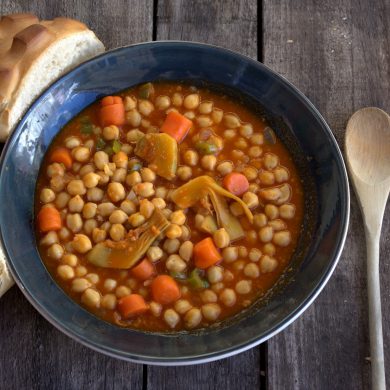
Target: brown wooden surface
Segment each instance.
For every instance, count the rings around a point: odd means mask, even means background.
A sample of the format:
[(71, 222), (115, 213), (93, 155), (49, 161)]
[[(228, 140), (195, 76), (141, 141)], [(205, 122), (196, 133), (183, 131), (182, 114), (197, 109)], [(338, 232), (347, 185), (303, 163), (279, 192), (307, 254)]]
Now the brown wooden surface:
[[(92, 27), (108, 49), (127, 44), (155, 39), (180, 39), (207, 42), (230, 48), (258, 59), (286, 77), (305, 93), (321, 111), (341, 144), (344, 140), (344, 130), (347, 119), (358, 108), (372, 104), (390, 111), (390, 0), (374, 1), (334, 0), (325, 2), (304, 0), (243, 0), (193, 1), (175, 0), (133, 1), (119, 0), (103, 1), (81, 0), (0, 0), (0, 14), (33, 11), (43, 18), (66, 16), (78, 18)], [(232, 358), (199, 366), (168, 368), (136, 365), (106, 357), (78, 344), (59, 332), (38, 314), (15, 287), (0, 300), (0, 389), (236, 389), (368, 389), (370, 382), (369, 352), (365, 268), (365, 249), (361, 218), (354, 194), (352, 194), (351, 222), (345, 250), (333, 277), (314, 304), (292, 325), (262, 346)], [(385, 352), (388, 371), (387, 380), (390, 385), (390, 311), (390, 270), (389, 205), (384, 223), (381, 247), (383, 325), (385, 337)]]

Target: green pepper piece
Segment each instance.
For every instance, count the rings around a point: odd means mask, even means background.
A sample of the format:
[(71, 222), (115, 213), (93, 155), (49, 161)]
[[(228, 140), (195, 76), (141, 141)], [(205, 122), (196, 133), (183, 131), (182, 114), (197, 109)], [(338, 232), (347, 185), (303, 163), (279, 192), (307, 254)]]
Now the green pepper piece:
[(107, 146), (104, 148), (104, 152), (108, 154), (110, 157), (114, 152), (111, 146)]
[(100, 137), (99, 137), (96, 142), (96, 149), (99, 150), (103, 150), (106, 146), (106, 144), (104, 140)]
[(122, 144), (121, 143), (120, 141), (116, 140), (114, 140), (112, 146), (112, 148), (114, 153), (118, 153), (121, 149)]
[(191, 287), (195, 289), (204, 289), (209, 287), (209, 282), (208, 284), (207, 280), (201, 278), (200, 273), (201, 271), (198, 269), (196, 268), (191, 271), (190, 276), (187, 280)]
[(140, 86), (139, 89), (138, 94), (139, 98), (143, 99), (147, 99), (154, 93), (154, 89), (152, 83), (148, 82)]
[(80, 128), (80, 133), (83, 134), (89, 135), (93, 133), (93, 127), (92, 123), (88, 122), (90, 123), (85, 122), (84, 124), (83, 122)]
[(170, 272), (170, 274), (173, 278), (181, 281), (185, 281), (187, 278), (187, 277), (186, 273), (182, 272)]
[(195, 147), (199, 153), (203, 155), (207, 155), (216, 154), (218, 151), (218, 149), (216, 145), (215, 144), (202, 141), (200, 141), (196, 143)]

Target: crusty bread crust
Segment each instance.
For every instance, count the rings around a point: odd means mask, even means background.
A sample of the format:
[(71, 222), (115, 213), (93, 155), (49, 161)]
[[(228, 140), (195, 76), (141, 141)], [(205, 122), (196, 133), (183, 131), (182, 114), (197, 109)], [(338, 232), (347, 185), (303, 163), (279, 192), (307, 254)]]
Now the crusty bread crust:
[[(32, 78), (29, 73), (36, 70), (33, 65), (43, 62), (53, 56), (52, 47), (62, 42), (67, 45), (76, 44), (72, 38), (78, 36), (78, 42), (82, 40), (90, 42), (89, 50), (70, 60), (64, 58), (62, 73), (81, 62), (99, 53), (104, 51), (104, 46), (84, 24), (75, 20), (64, 18), (57, 18), (51, 21), (40, 21), (32, 14), (15, 14), (2, 17), (0, 21), (0, 140), (4, 140), (12, 130), (17, 121), (34, 98), (58, 76), (58, 64), (51, 80), (45, 76), (38, 89), (35, 84), (33, 94), (21, 93), (21, 89), (31, 87), (24, 81)], [(39, 75), (35, 74), (35, 79), (39, 81)], [(22, 95), (24, 101), (18, 101)]]

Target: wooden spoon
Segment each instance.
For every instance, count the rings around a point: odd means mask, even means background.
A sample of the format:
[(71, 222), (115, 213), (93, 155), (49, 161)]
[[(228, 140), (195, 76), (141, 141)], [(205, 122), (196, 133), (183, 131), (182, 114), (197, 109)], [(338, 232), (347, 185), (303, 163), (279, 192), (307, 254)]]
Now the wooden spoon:
[(347, 163), (354, 187), (359, 200), (364, 221), (367, 252), (367, 271), (369, 311), (370, 347), (372, 378), (372, 390), (386, 389), (385, 376), (383, 345), (381, 303), (379, 269), (379, 246), (382, 223), (385, 208), (390, 189), (390, 116), (379, 108), (370, 107), (361, 109), (354, 113), (347, 124), (345, 147), (347, 159)]

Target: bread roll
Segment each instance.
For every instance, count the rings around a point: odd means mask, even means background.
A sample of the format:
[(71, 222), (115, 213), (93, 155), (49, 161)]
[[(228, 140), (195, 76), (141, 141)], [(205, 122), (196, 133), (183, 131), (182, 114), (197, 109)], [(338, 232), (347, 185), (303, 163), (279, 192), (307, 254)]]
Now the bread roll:
[[(57, 18), (51, 21), (39, 21), (35, 15), (29, 14), (13, 14), (4, 16), (0, 20), (0, 141), (5, 141), (34, 99), (55, 80), (60, 76), (82, 62), (104, 52), (105, 48), (92, 31), (83, 24), (75, 20), (63, 18)], [(0, 245), (0, 297), (14, 284), (6, 264), (6, 259)]]

